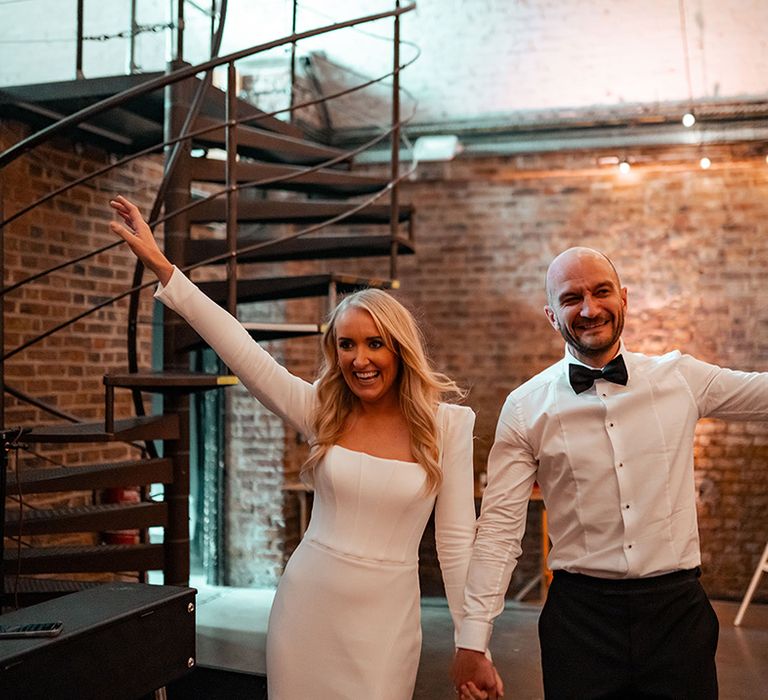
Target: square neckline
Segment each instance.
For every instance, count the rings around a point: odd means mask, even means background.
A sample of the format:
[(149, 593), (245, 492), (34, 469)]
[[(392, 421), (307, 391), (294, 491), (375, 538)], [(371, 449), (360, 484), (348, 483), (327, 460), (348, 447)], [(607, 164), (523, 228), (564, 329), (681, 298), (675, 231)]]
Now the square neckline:
[(358, 450), (350, 449), (336, 443), (331, 446), (333, 448), (337, 448), (356, 455), (360, 455), (374, 459), (389, 462), (394, 462), (411, 465), (419, 465), (419, 463), (415, 461), (400, 460), (393, 458), (382, 457)]

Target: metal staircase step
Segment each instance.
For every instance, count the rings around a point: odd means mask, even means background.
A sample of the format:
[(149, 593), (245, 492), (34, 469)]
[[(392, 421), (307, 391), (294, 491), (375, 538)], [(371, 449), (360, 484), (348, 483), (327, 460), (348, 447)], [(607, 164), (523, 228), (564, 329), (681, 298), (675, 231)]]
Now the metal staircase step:
[[(22, 471), (17, 487), (25, 494), (88, 490), (122, 486), (145, 485), (153, 483), (173, 484), (173, 465), (170, 459), (150, 459), (138, 461), (127, 461), (110, 464), (103, 464), (75, 467), (63, 467), (43, 469), (29, 469)], [(8, 475), (8, 489), (17, 489), (14, 473)]]
[[(144, 73), (4, 87), (0, 91), (0, 117), (13, 117), (42, 128), (54, 121), (116, 94), (163, 75), (163, 73)], [(163, 141), (164, 93), (161, 89), (138, 97), (122, 106), (97, 115), (78, 127), (96, 141), (120, 152), (137, 151)], [(252, 125), (292, 138), (301, 139), (302, 133), (297, 127), (270, 116), (243, 100), (238, 100), (238, 116), (259, 118)], [(226, 95), (220, 88), (209, 86), (201, 111), (210, 117), (223, 121)]]
[[(4, 583), (5, 602), (16, 604), (20, 607), (25, 607), (89, 588), (104, 585), (104, 580), (77, 580), (45, 578), (35, 578), (27, 576), (18, 576), (6, 575)], [(1, 597), (4, 591), (0, 591)]]
[(179, 425), (178, 416), (170, 414), (168, 415), (136, 417), (114, 421), (114, 431), (106, 431), (103, 422), (93, 423), (59, 424), (34, 428), (23, 437), (26, 442), (37, 443), (56, 443), (101, 442), (165, 439), (171, 440), (179, 438)]
[[(13, 116), (36, 126), (42, 127), (102, 100), (162, 75), (162, 73), (149, 73), (140, 75), (123, 75), (47, 83), (4, 87), (0, 93), (0, 116)], [(136, 151), (162, 141), (163, 133), (163, 91), (157, 91), (133, 100), (122, 107), (98, 114), (77, 127), (96, 142), (120, 152)]]
[[(358, 205), (347, 202), (319, 201), (315, 200), (305, 201), (255, 200), (242, 198), (238, 201), (237, 210), (238, 220), (242, 223), (283, 223), (306, 224), (320, 223), (349, 212)], [(202, 202), (188, 211), (191, 223), (208, 223), (226, 220), (226, 202), (222, 197)], [(387, 204), (372, 204), (350, 215), (343, 220), (345, 224), (390, 224), (391, 207)], [(410, 220), (413, 211), (410, 206), (404, 205), (398, 208), (399, 223)]]
[(324, 324), (306, 323), (252, 322), (247, 322), (242, 324), (245, 329), (256, 339), (260, 340), (275, 339), (283, 339), (293, 337), (300, 337), (319, 334), (323, 332), (324, 328)]
[(48, 593), (57, 594), (70, 593), (89, 588), (104, 585), (104, 581), (100, 580), (96, 581), (42, 578), (18, 577), (6, 574), (5, 579), (5, 593), (11, 592), (15, 589), (20, 593), (39, 593), (44, 594)]
[[(239, 303), (267, 301), (281, 299), (328, 295), (334, 285), (336, 293), (342, 294), (368, 287), (387, 288), (397, 288), (400, 284), (395, 280), (361, 277), (336, 273), (328, 273), (316, 275), (239, 280), (237, 286), (237, 297)], [(258, 322), (260, 323), (242, 323), (256, 341), (278, 340), (317, 335), (323, 332), (323, 324), (317, 323)], [(184, 352), (208, 346), (191, 327), (185, 325), (178, 328), (175, 333), (175, 347), (177, 351)], [(227, 294), (227, 282), (223, 281), (199, 282), (200, 288), (216, 302), (223, 304)]]
[[(244, 160), (239, 160), (235, 168), (237, 181), (241, 183), (276, 179), (280, 180), (258, 187), (306, 192), (328, 196), (352, 196), (372, 193), (382, 189), (387, 185), (388, 180), (342, 170), (320, 169), (309, 172), (303, 167), (285, 164), (278, 164)], [(192, 180), (224, 184), (225, 180), (225, 165), (224, 161), (208, 158), (192, 158)]]
[[(138, 74), (124, 74), (86, 79), (79, 79), (3, 87), (0, 105), (18, 101), (32, 101), (43, 104), (57, 105), (68, 114), (101, 100), (161, 76), (162, 72)], [(162, 109), (162, 93), (158, 92), (159, 104)]]
[(114, 388), (128, 388), (146, 392), (168, 395), (190, 394), (217, 389), (237, 384), (238, 380), (236, 376), (196, 372), (180, 372), (144, 371), (133, 373), (120, 373), (108, 374), (103, 377), (103, 382), (105, 386), (105, 409), (104, 430), (109, 433), (113, 432), (117, 423), (114, 419)]
[[(345, 294), (365, 288), (391, 289), (399, 287), (398, 281), (385, 279), (361, 277), (335, 273), (326, 274), (252, 279), (239, 279), (237, 283), (237, 303), (260, 302), (296, 298), (324, 296), (334, 289), (337, 294)], [(196, 285), (208, 296), (219, 303), (224, 303), (227, 297), (228, 282), (223, 281), (201, 282)]]
[(160, 544), (141, 544), (137, 545), (77, 545), (50, 547), (37, 547), (18, 550), (12, 547), (4, 549), (5, 571), (15, 571), (18, 567), (24, 575), (48, 573), (84, 573), (126, 571), (145, 571), (162, 569), (164, 561), (164, 547)]
[[(238, 255), (238, 262), (275, 262), (293, 260), (335, 259), (377, 256), (386, 256), (390, 254), (393, 240), (389, 235), (360, 235), (348, 236), (313, 235), (285, 240), (276, 239), (255, 250)], [(187, 262), (194, 263), (218, 257), (217, 263), (222, 264), (226, 261), (227, 246), (226, 241), (209, 239), (191, 239), (186, 242)], [(403, 236), (397, 236), (395, 240), (398, 255), (415, 253), (413, 241)], [(240, 239), (238, 246), (243, 248), (260, 241), (244, 239)]]
[(103, 381), (105, 385), (110, 387), (133, 388), (152, 393), (194, 393), (216, 389), (237, 384), (239, 380), (235, 375), (224, 375), (196, 372), (143, 371), (134, 373), (110, 373), (104, 376)]
[[(383, 289), (399, 287), (399, 281), (377, 278), (362, 277), (337, 273), (328, 273), (315, 275), (237, 280), (237, 298), (239, 303), (271, 301), (273, 300), (328, 295), (332, 284), (337, 294), (346, 294), (360, 289), (372, 287)], [(319, 323), (300, 323), (263, 322), (242, 324), (256, 341), (279, 340), (317, 335), (323, 332), (323, 325)], [(180, 353), (208, 346), (191, 327), (185, 325), (176, 330), (175, 347)], [(197, 285), (213, 300), (223, 305), (226, 299), (228, 282), (223, 281), (201, 282)]]
[(100, 504), (69, 508), (24, 510), (20, 521), (18, 511), (9, 511), (6, 516), (6, 534), (11, 536), (82, 532), (94, 532), (112, 530), (147, 528), (151, 526), (165, 526), (167, 522), (167, 505), (163, 503), (142, 502), (135, 503)]
[[(342, 156), (345, 151), (303, 139), (273, 132), (263, 128), (239, 124), (237, 128), (237, 149), (239, 153), (264, 160), (286, 163), (317, 164)], [(196, 137), (194, 142), (224, 148), (226, 140), (226, 129), (222, 126)], [(214, 126), (222, 121), (203, 115), (198, 117), (193, 128), (194, 131)]]
[[(318, 323), (262, 323), (242, 323), (243, 326), (256, 341), (279, 340), (317, 335), (323, 332), (323, 325)], [(189, 325), (184, 325), (177, 330), (175, 336), (175, 348), (177, 352), (185, 352), (209, 346)]]
[[(294, 124), (282, 120), (264, 112), (245, 100), (237, 99), (237, 114), (238, 118), (250, 117), (255, 119), (248, 125), (296, 138), (303, 138), (303, 131)], [(205, 100), (201, 109), (202, 114), (220, 121), (224, 121), (226, 112), (226, 93), (218, 87), (211, 85), (208, 89)]]

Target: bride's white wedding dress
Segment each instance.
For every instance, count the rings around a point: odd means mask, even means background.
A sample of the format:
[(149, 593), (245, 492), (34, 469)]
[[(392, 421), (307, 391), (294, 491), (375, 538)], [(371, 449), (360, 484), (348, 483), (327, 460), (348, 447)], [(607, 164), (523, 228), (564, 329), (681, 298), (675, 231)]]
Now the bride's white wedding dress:
[[(421, 648), (420, 599), (418, 576), (418, 549), (423, 532), (434, 506), (437, 550), (454, 625), (460, 624), (463, 590), (475, 529), (472, 457), (473, 411), (465, 407), (440, 403), (438, 411), (443, 482), (437, 497), (425, 493), (425, 472), (419, 464), (377, 457), (334, 445), (314, 471), (315, 494), (311, 521), (302, 541), (289, 560), (277, 590), (270, 617), (267, 639), (267, 676), (270, 700), (408, 700), (412, 697)], [(203, 294), (177, 269), (168, 284), (155, 295), (178, 313), (206, 340), (255, 397), (305, 435), (311, 435), (310, 421), (315, 402), (315, 386), (289, 373), (252, 339), (237, 320)]]

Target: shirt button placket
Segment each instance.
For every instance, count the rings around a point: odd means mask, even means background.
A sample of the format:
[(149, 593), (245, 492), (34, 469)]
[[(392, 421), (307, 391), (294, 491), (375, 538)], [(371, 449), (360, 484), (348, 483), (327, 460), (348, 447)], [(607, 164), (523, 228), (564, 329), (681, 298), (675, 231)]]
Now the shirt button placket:
[(635, 540), (633, 536), (635, 534), (636, 524), (632, 507), (630, 502), (625, 502), (621, 503), (622, 519), (624, 522), (624, 530), (626, 539), (624, 546), (627, 559), (630, 570), (632, 570), (633, 566), (632, 562), (634, 558), (633, 556), (634, 552)]

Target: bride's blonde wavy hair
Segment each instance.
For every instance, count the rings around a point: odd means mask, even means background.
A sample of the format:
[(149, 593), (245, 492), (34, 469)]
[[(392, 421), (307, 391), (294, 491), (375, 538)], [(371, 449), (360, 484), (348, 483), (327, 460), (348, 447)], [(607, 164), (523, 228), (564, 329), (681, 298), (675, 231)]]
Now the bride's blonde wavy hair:
[(336, 325), (341, 315), (350, 308), (362, 309), (370, 314), (384, 343), (399, 359), (398, 375), (396, 380), (400, 406), (409, 428), (411, 452), (426, 472), (427, 490), (434, 493), (439, 487), (442, 480), (439, 458), (437, 407), (439, 402), (448, 397), (463, 398), (465, 393), (447, 376), (434, 370), (425, 353), (423, 337), (410, 311), (386, 292), (376, 289), (365, 289), (346, 296), (331, 313), (326, 329), (322, 337), (323, 363), (316, 385), (317, 401), (313, 419), (314, 435), (308, 457), (301, 470), (302, 478), (308, 478), (331, 446), (341, 438), (346, 423), (358, 400), (345, 381), (338, 363)]

